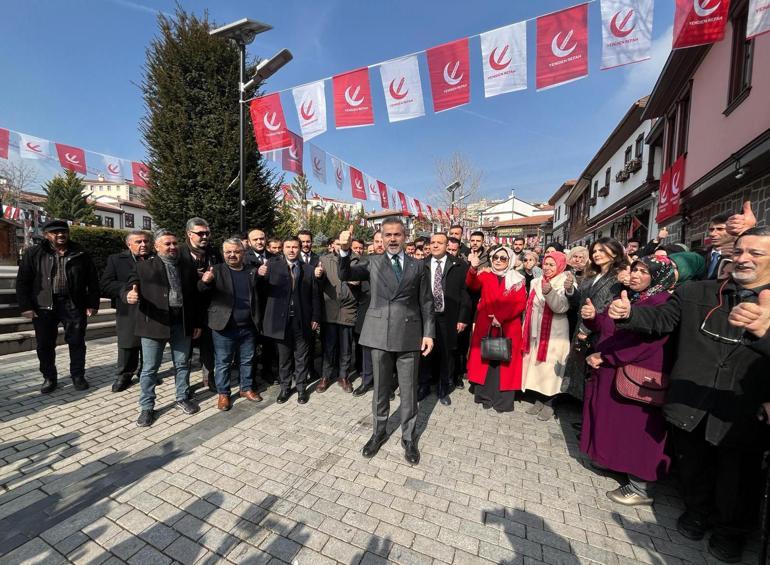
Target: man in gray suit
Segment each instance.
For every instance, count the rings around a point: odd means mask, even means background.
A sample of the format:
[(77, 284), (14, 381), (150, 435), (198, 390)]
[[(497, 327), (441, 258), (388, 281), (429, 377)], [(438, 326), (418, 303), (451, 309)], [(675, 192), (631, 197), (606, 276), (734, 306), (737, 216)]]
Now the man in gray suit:
[(350, 246), (353, 229), (340, 233), (339, 278), (344, 281), (369, 281), (371, 297), (359, 340), (360, 344), (371, 348), (374, 374), (373, 411), (373, 434), (362, 450), (363, 457), (372, 458), (387, 439), (386, 428), (394, 366), (397, 372), (401, 398), (400, 410), (403, 445), (407, 463), (418, 465), (420, 457), (415, 435), (417, 408), (418, 371), (420, 352), (425, 356), (432, 350), (435, 333), (434, 308), (430, 282), (423, 263), (408, 256), (404, 253), (405, 231), (403, 223), (398, 218), (388, 218), (381, 224), (386, 253), (369, 257), (355, 265), (351, 265)]

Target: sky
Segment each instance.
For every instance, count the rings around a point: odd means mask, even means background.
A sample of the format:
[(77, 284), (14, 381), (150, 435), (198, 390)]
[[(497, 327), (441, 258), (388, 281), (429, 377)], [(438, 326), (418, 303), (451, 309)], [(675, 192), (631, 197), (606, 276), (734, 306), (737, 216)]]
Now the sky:
[[(430, 203), (440, 187), (435, 172), (436, 161), (460, 151), (483, 173), (480, 197), (503, 198), (515, 189), (517, 197), (534, 202), (547, 201), (564, 181), (578, 176), (628, 109), (640, 97), (649, 94), (670, 51), (674, 0), (658, 0), (655, 4), (651, 60), (606, 71), (600, 70), (601, 38), (599, 1), (589, 4), (589, 76), (581, 80), (537, 93), (534, 87), (535, 21), (528, 22), (528, 90), (484, 98), (479, 37), (470, 39), (471, 99), (468, 105), (434, 115), (424, 53), (419, 56), (426, 110), (424, 117), (391, 124), (387, 118), (378, 70), (370, 71), (376, 125), (335, 131), (331, 111), (331, 81), (326, 82), (329, 130), (310, 142), (411, 196)], [(0, 22), (0, 127), (131, 160), (142, 160), (146, 153), (138, 124), (145, 111), (139, 87), (147, 46), (157, 34), (157, 14), (171, 14), (176, 6), (173, 0), (4, 0)], [(396, 57), (574, 5), (575, 0), (519, 0), (472, 2), (465, 0), (391, 0), (387, 1), (311, 0), (179, 0), (184, 9), (202, 16), (205, 11), (217, 26), (246, 17), (271, 24), (274, 29), (258, 36), (248, 49), (249, 57), (268, 57), (286, 46), (295, 58), (264, 85), (264, 93), (281, 90)], [(349, 189), (339, 192), (330, 174), (328, 186), (310, 178), (315, 193), (351, 200)], [(300, 131), (290, 90), (281, 94), (290, 128)], [(45, 180), (60, 170), (54, 164), (40, 169), (40, 180)]]

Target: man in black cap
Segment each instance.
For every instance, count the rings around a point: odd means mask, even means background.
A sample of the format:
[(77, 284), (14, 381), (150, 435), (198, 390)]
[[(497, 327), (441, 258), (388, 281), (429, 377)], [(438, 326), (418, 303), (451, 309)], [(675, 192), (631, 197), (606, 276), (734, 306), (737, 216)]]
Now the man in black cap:
[(53, 391), (57, 385), (57, 372), (55, 362), (55, 351), (59, 324), (63, 324), (65, 341), (69, 345), (70, 361), (70, 372), (75, 390), (84, 390), (89, 387), (85, 377), (85, 359), (86, 351), (85, 338), (87, 319), (98, 311), (100, 297), (99, 280), (97, 270), (90, 256), (77, 244), (69, 240), (69, 226), (64, 220), (51, 220), (43, 226), (45, 241), (26, 250), (19, 266), (16, 284), (17, 300), (23, 316), (32, 320), (37, 344), (37, 353), (44, 380), (41, 392), (45, 394)]

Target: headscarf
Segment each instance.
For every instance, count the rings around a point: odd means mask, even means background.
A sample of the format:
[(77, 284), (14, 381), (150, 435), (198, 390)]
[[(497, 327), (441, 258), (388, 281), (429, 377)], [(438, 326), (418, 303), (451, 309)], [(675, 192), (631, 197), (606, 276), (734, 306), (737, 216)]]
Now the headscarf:
[[(543, 311), (539, 333), (540, 338), (536, 357), (537, 361), (542, 362), (546, 361), (549, 344), (553, 316), (553, 312), (546, 301), (543, 306)], [(530, 349), (530, 336), (531, 320), (536, 292), (534, 288), (531, 288), (527, 303), (523, 335), (524, 339), (523, 348), (524, 353), (529, 353)], [(542, 281), (551, 281), (565, 271), (567, 264), (567, 258), (565, 254), (557, 251), (553, 251), (544, 255), (543, 262), (549, 258), (553, 259), (556, 264), (556, 272), (552, 277), (547, 277), (543, 271)]]
[[(522, 274), (517, 271), (514, 266), (515, 254), (511, 248), (507, 247), (498, 247), (491, 252), (489, 256), (489, 261), (492, 273), (500, 277), (504, 277), (505, 283), (505, 290), (510, 291), (511, 289), (518, 290), (524, 282), (524, 278)], [(508, 257), (508, 261), (505, 268), (499, 270), (495, 269), (492, 259), (495, 253), (505, 252)]]
[(706, 266), (705, 259), (700, 254), (693, 252), (680, 252), (668, 256), (675, 264), (679, 274), (677, 285), (687, 281), (699, 278), (705, 274), (706, 270)]
[(645, 265), (649, 271), (651, 278), (650, 285), (644, 290), (640, 292), (632, 291), (628, 294), (631, 302), (636, 302), (643, 301), (657, 294), (671, 290), (674, 286), (676, 281), (675, 268), (674, 262), (668, 257), (654, 256), (646, 256), (634, 262), (634, 264), (641, 263)]
[(543, 278), (545, 281), (549, 281), (565, 271), (567, 264), (567, 258), (565, 254), (561, 252), (557, 251), (553, 251), (546, 254), (543, 259), (543, 264), (547, 258), (553, 259), (556, 264), (556, 272), (552, 277), (547, 277), (543, 272)]

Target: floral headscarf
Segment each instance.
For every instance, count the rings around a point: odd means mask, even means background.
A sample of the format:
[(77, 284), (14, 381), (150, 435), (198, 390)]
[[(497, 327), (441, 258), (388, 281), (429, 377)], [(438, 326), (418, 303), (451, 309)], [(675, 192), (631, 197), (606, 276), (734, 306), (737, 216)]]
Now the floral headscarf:
[(547, 277), (543, 273), (543, 280), (549, 281), (557, 276), (566, 270), (567, 264), (567, 257), (564, 253), (557, 251), (553, 251), (546, 254), (543, 258), (543, 262), (549, 258), (553, 259), (556, 264), (556, 272), (552, 277)]
[(640, 292), (632, 291), (628, 294), (631, 302), (636, 302), (645, 300), (650, 297), (660, 293), (668, 291), (674, 288), (676, 280), (675, 270), (675, 264), (669, 257), (663, 256), (646, 256), (635, 261), (634, 264), (641, 263), (645, 265), (649, 271), (651, 278), (650, 285), (644, 290)]

